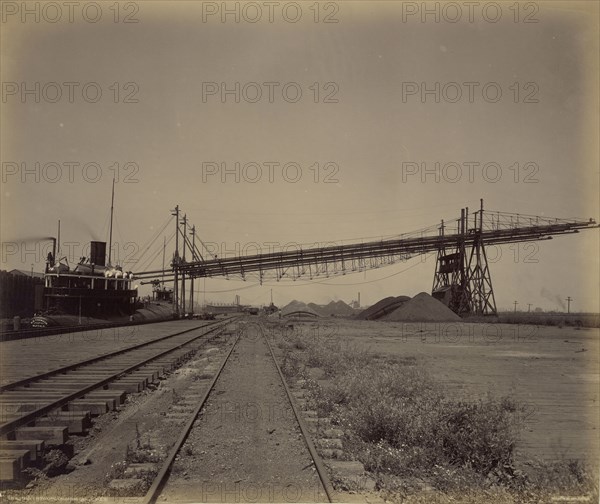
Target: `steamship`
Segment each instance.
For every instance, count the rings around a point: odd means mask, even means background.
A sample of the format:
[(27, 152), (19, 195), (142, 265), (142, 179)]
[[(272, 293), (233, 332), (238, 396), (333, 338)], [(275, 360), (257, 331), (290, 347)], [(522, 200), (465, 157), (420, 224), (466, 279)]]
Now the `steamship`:
[(131, 272), (126, 272), (119, 266), (106, 265), (106, 242), (91, 241), (90, 258), (82, 257), (75, 267), (71, 268), (66, 257), (55, 261), (55, 249), (48, 254), (46, 265), (41, 303), (36, 303), (39, 309), (31, 323), (33, 327), (68, 324), (71, 319), (74, 324), (89, 322), (113, 321), (121, 319), (125, 320), (134, 315), (135, 311), (142, 306), (139, 302), (137, 290), (133, 285), (134, 277)]
[(71, 268), (65, 256), (56, 261), (56, 246), (60, 241), (60, 220), (58, 230), (58, 239), (53, 239), (53, 250), (48, 254), (44, 276), (44, 285), (40, 287), (42, 292), (36, 292), (35, 301), (36, 314), (31, 320), (31, 327), (46, 327), (52, 325), (69, 326), (111, 322), (136, 322), (166, 320), (173, 317), (172, 291), (167, 289), (158, 280), (153, 286), (153, 297), (142, 303), (139, 298), (137, 288), (134, 284), (134, 275), (129, 271), (124, 271), (121, 266), (111, 266), (112, 226), (113, 222), (115, 181), (113, 178), (110, 218), (108, 265), (106, 259), (106, 242), (90, 241), (90, 256), (81, 258), (78, 264)]

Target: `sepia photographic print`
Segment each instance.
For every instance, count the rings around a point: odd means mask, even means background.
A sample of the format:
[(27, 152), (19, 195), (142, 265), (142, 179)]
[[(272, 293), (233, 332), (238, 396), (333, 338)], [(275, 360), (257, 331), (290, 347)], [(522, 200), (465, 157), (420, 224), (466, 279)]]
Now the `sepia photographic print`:
[(202, 1), (198, 0), (0, 0), (0, 213), (0, 503), (355, 503), (359, 504), (594, 503), (599, 501), (600, 433), (600, 3), (594, 0), (487, 1), (313, 0)]

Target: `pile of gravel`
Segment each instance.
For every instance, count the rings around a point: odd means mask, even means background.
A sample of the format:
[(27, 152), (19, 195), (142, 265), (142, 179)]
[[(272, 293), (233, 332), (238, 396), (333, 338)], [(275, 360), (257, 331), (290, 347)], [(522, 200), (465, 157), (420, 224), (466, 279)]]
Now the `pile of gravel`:
[(385, 298), (368, 308), (359, 313), (356, 317), (356, 319), (363, 320), (375, 320), (383, 317), (397, 309), (410, 300), (410, 297), (406, 296), (399, 296), (395, 297), (391, 296)]
[[(317, 317), (320, 314), (303, 302), (294, 300), (288, 304), (281, 309), (281, 317), (308, 316), (313, 316)], [(280, 313), (275, 312), (268, 317), (273, 318), (278, 318)]]
[(337, 317), (352, 316), (355, 312), (355, 310), (343, 301), (339, 300), (340, 301), (332, 301), (326, 305), (318, 305), (313, 303), (309, 303), (308, 307), (312, 309), (316, 312), (323, 316), (339, 316)]
[(410, 321), (433, 322), (440, 322), (461, 321), (460, 317), (441, 302), (424, 292), (422, 292), (417, 295), (393, 311), (382, 318), (382, 320), (391, 321)]

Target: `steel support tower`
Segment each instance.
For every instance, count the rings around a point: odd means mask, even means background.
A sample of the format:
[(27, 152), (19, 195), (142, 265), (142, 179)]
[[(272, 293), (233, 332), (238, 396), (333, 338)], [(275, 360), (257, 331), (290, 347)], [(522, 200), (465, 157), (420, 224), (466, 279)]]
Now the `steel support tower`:
[[(444, 238), (445, 227), (443, 220), (439, 229), (440, 243), (437, 253), (436, 267), (432, 290), (432, 295), (461, 316), (472, 314), (479, 315), (497, 315), (495, 299), (483, 236), (483, 200), (480, 200), (480, 210), (473, 214), (474, 219), (473, 227), (469, 229), (469, 208), (462, 209), (454, 246), (448, 247), (447, 242)], [(452, 250), (449, 254), (448, 248)]]

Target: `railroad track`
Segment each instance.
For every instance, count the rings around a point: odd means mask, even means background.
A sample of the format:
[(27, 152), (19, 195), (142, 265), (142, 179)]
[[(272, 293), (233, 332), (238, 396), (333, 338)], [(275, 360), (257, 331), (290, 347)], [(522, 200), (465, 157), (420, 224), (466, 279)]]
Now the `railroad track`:
[(0, 330), (0, 342), (42, 337), (47, 336), (80, 332), (97, 331), (105, 329), (127, 327), (135, 327), (169, 321), (169, 318), (164, 320), (152, 320), (117, 322), (108, 322), (92, 324), (84, 324), (72, 326), (52, 326), (36, 328), (29, 328), (17, 330), (11, 329)]
[[(172, 485), (173, 470), (183, 455), (183, 449), (197, 428), (196, 436), (207, 442), (211, 437), (202, 432), (199, 420), (216, 399), (215, 395), (223, 398), (227, 390), (215, 390), (216, 385), (223, 379), (223, 370), (228, 367), (230, 378), (244, 363), (242, 358), (235, 353), (248, 337), (244, 330), (241, 330), (209, 383), (205, 385), (199, 399), (183, 425), (176, 441), (169, 450), (145, 496), (140, 502), (144, 504), (152, 504), (160, 500), (177, 501), (179, 496), (176, 484)], [(253, 356), (256, 362), (250, 373), (265, 369), (265, 356), (271, 362), (274, 369), (269, 380), (276, 376), (285, 392), (285, 398), (293, 412), (293, 419), (300, 431), (306, 458), (310, 463), (297, 470), (301, 471), (309, 467), (314, 467), (320, 487), (313, 495), (319, 501), (333, 502), (334, 492), (323, 464), (316, 450), (304, 421), (296, 405), (292, 394), (285, 381), (284, 376), (276, 360), (272, 347), (259, 324), (251, 324), (260, 328), (260, 339), (262, 343), (246, 352), (247, 355)], [(202, 499), (219, 500), (219, 495), (205, 495), (207, 487), (201, 487), (202, 474), (191, 474), (191, 483), (197, 486), (191, 490), (195, 501), (200, 494)], [(241, 481), (247, 480), (256, 490), (258, 483), (252, 481), (252, 475), (248, 474), (224, 485), (230, 490)], [(194, 461), (193, 466), (207, 470), (211, 465), (210, 460)], [(256, 457), (260, 457), (260, 448), (254, 445), (250, 445), (245, 448), (252, 452), (256, 451)], [(259, 472), (269, 470), (260, 462), (257, 468)], [(233, 381), (230, 385), (244, 387), (239, 381)], [(225, 501), (232, 501), (232, 494), (225, 495)], [(275, 501), (282, 500), (282, 496), (275, 494)], [(254, 432), (253, 441), (261, 433)], [(268, 351), (261, 350), (261, 344), (265, 345)], [(237, 495), (235, 501), (239, 502), (241, 496)], [(236, 362), (231, 361), (235, 354)], [(215, 429), (220, 429), (221, 425), (217, 425)], [(275, 388), (274, 381), (269, 381)], [(254, 381), (250, 387), (256, 386)], [(276, 430), (274, 427), (268, 434)], [(214, 492), (216, 487), (210, 486)], [(285, 496), (286, 502), (291, 500)], [(244, 354), (241, 349), (238, 354)], [(289, 448), (283, 446), (284, 451)], [(301, 501), (306, 500), (303, 495)], [(314, 478), (314, 473), (309, 473)], [(227, 426), (223, 425), (223, 431)]]
[[(39, 379), (49, 378), (55, 375), (62, 374), (76, 368), (96, 363), (104, 359), (113, 357), (137, 349), (147, 347), (152, 344), (166, 341), (174, 337), (218, 324), (222, 321), (204, 322), (197, 325), (163, 335), (138, 343), (125, 346), (116, 350), (73, 362), (74, 359), (79, 359), (78, 355), (69, 355), (53, 356), (53, 364), (48, 370), (24, 375), (22, 369), (17, 372), (10, 372), (5, 366), (10, 363), (5, 362), (2, 379), (10, 381), (0, 384), (0, 394), (22, 386), (27, 386)], [(84, 347), (83, 355), (89, 354), (90, 345), (103, 337), (109, 344), (113, 341), (108, 333), (97, 333), (97, 337), (89, 339), (84, 337), (79, 341), (72, 340), (68, 341), (69, 345), (80, 348)], [(38, 353), (34, 353), (29, 360), (19, 360), (19, 367), (29, 367), (40, 369), (39, 362), (43, 357)], [(25, 341), (20, 349), (24, 353), (29, 353), (32, 345)], [(130, 338), (126, 336), (122, 338), (122, 343), (126, 343), (130, 339), (132, 343), (136, 340), (135, 336)], [(51, 343), (51, 338), (44, 338), (39, 343)], [(47, 355), (48, 361), (51, 355)]]
[(70, 434), (85, 434), (91, 424), (91, 418), (116, 409), (124, 401), (127, 394), (139, 392), (164, 375), (193, 352), (194, 343), (205, 341), (219, 334), (231, 322), (231, 318), (202, 324), (98, 356), (73, 363), (4, 384), (0, 388), (0, 477), (3, 482), (19, 480), (23, 469), (40, 461), (45, 450), (50, 447), (64, 447)]

